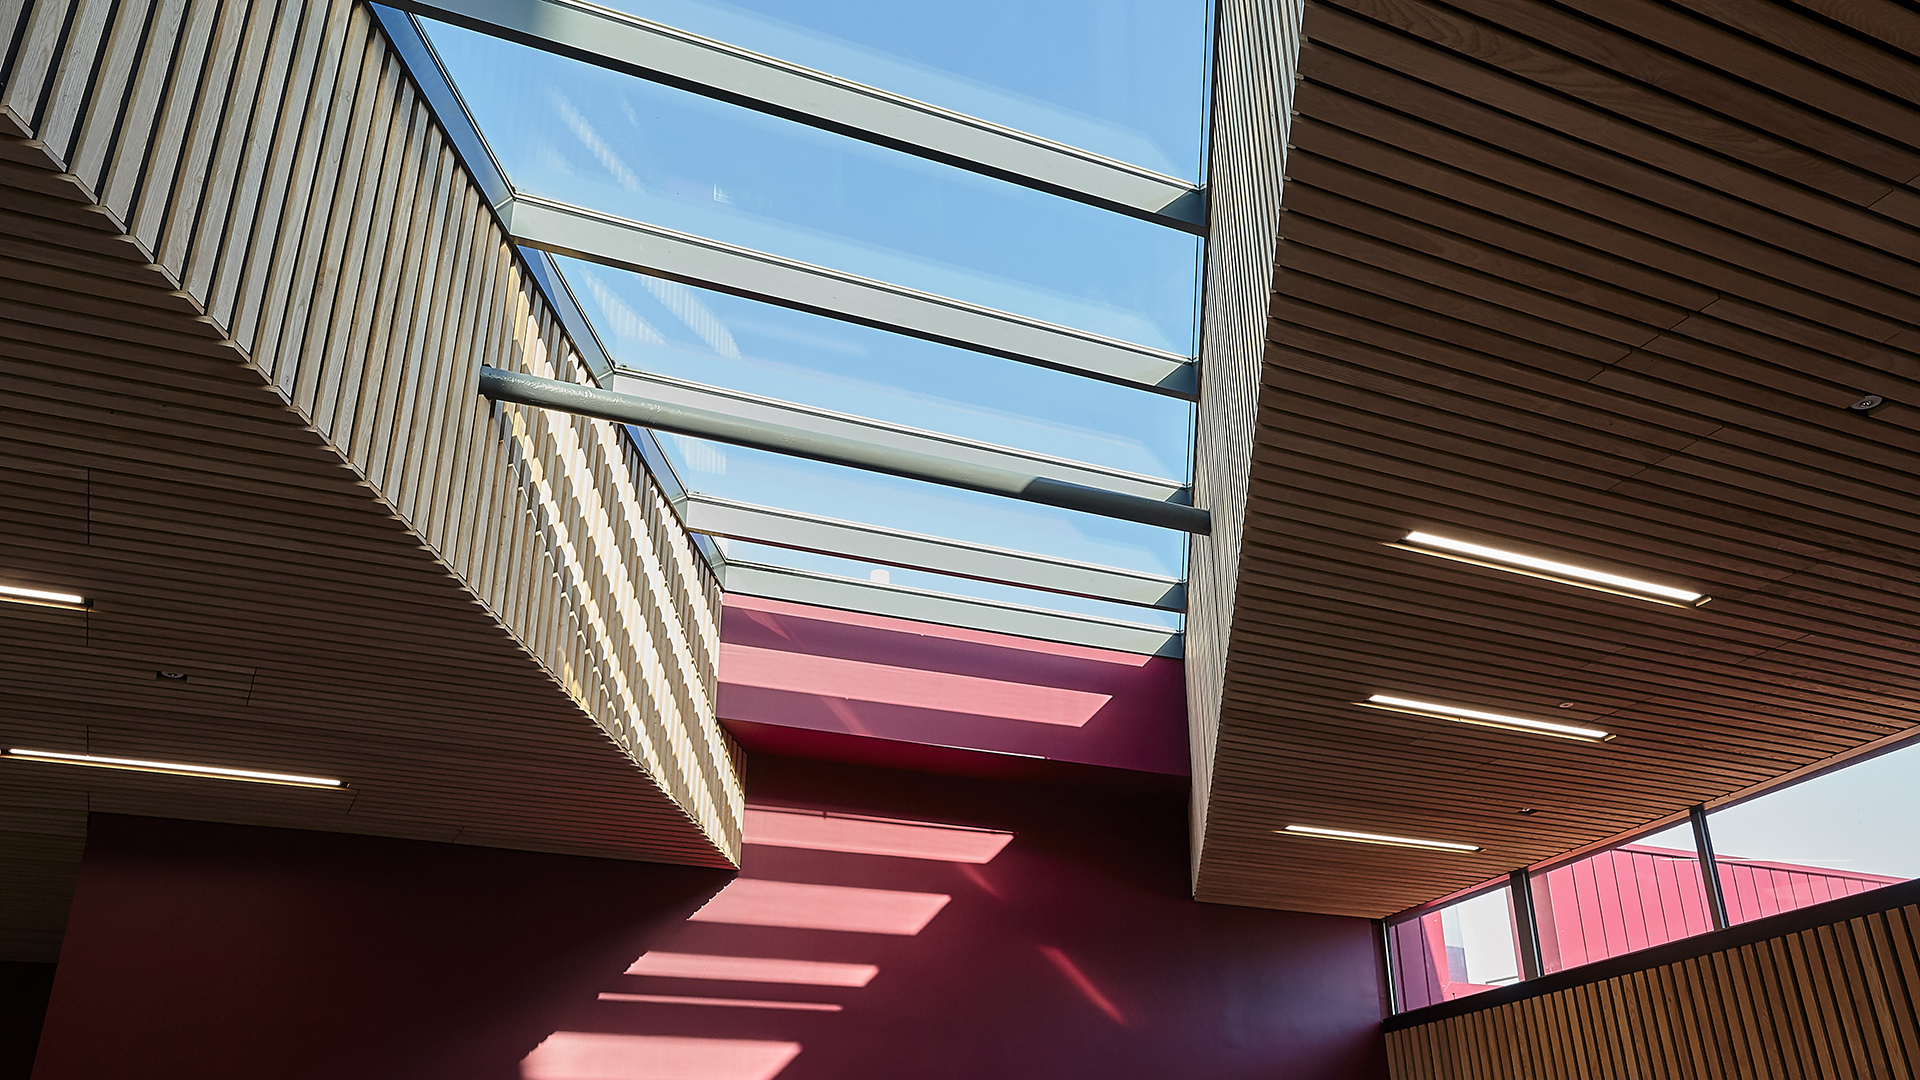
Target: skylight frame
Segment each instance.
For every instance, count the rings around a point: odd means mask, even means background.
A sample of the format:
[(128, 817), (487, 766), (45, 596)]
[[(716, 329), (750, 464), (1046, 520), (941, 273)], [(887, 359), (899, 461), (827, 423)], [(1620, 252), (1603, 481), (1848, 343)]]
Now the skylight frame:
[(581, 0), (393, 0), (397, 9), (603, 68), (666, 85), (1198, 235), (1205, 235), (1208, 218), (1205, 188), (1150, 169), (725, 43)]
[[(601, 233), (611, 251), (588, 251), (555, 235), (552, 226), (563, 219), (632, 228), (656, 239), (673, 232), (517, 191), (477, 126), (413, 14), (375, 4), (374, 10), (452, 137), (463, 162), (492, 201), (496, 216), (512, 237), (597, 381), (612, 377), (618, 362), (609, 354), (550, 254), (557, 253), (728, 292), (754, 300), (797, 308), (964, 348), (1191, 401), (1198, 393), (1198, 362), (1185, 356), (880, 282), (876, 282), (687, 234), (672, 237), (712, 252), (727, 247), (733, 269), (786, 263), (788, 289), (746, 288), (722, 274), (695, 275), (688, 266), (659, 265), (663, 259), (631, 260), (620, 253), (634, 243), (636, 232)], [(751, 594), (800, 599), (795, 593), (807, 593), (806, 602), (987, 629), (1156, 655), (1180, 655), (1182, 631), (1103, 620), (1093, 617), (834, 578), (781, 568), (732, 564), (735, 588)], [(1194, 185), (1009, 129), (1000, 130), (1027, 142), (1126, 172), (1144, 173), (1180, 187), (1183, 204), (1169, 217), (1155, 210), (1108, 205), (1084, 192), (1054, 190), (1047, 182), (1030, 183), (1036, 178), (1000, 175), (990, 161), (946, 160), (937, 154), (803, 117), (786, 116), (825, 129), (1137, 217), (1204, 236), (1204, 185)], [(1076, 564), (1106, 586), (1123, 582), (1139, 598), (1142, 590), (1169, 586), (1142, 606), (1179, 613), (1186, 606), (1184, 579), (1158, 579), (1131, 571)], [(650, 430), (629, 428), (647, 461), (670, 490), (670, 500), (685, 521), (690, 504), (703, 497), (680, 482), (673, 463)], [(1027, 563), (1039, 567), (1054, 560), (1004, 548), (922, 537), (970, 559), (987, 558), (1003, 569)], [(894, 305), (896, 318), (844, 301), (848, 285), (870, 288), (867, 298)], [(724, 578), (730, 565), (708, 535), (695, 533), (697, 545)], [(968, 573), (968, 564), (914, 567), (941, 574), (993, 581), (995, 576)], [(1132, 604), (1139, 600), (1097, 595), (1105, 589), (1065, 588), (1048, 591)], [(803, 302), (808, 286), (833, 296), (833, 306), (812, 307)], [(529, 9), (553, 0), (475, 0), (479, 3), (506, 3)], [(821, 552), (853, 560), (867, 558), (862, 551)], [(609, 13), (620, 21), (646, 21), (596, 8), (595, 18)], [(561, 0), (555, 6), (586, 10), (594, 5)], [(453, 19), (454, 23), (492, 34), (492, 29)], [(1003, 582), (1025, 588), (1041, 588), (1032, 581)], [(745, 579), (761, 582), (761, 589), (739, 587)], [(573, 58), (620, 70), (585, 55)], [(910, 106), (923, 104), (873, 91)], [(1194, 270), (1204, 276), (1206, 259), (1204, 254)], [(893, 532), (875, 527), (868, 536)], [(562, 49), (546, 49), (564, 56), (574, 55)], [(862, 94), (873, 90), (848, 83)], [(809, 578), (802, 587), (792, 584), (802, 577)], [(876, 606), (871, 602), (876, 595), (886, 598)], [(1183, 223), (1180, 214), (1198, 215)], [(778, 108), (760, 110), (784, 116)], [(673, 79), (654, 79), (674, 86)], [(1055, 565), (1076, 565), (1060, 559)], [(1000, 126), (972, 121), (987, 128)]]
[(1184, 657), (1184, 634), (1181, 630), (921, 589), (903, 585), (850, 578), (773, 565), (728, 559), (722, 572), (722, 585), (730, 592), (809, 605), (849, 609), (920, 622), (961, 627), (1129, 653), (1171, 658)]
[(688, 529), (698, 533), (1051, 592), (1177, 612), (1186, 611), (1186, 585), (1180, 579), (921, 534), (740, 502), (697, 492), (688, 493), (683, 510)]

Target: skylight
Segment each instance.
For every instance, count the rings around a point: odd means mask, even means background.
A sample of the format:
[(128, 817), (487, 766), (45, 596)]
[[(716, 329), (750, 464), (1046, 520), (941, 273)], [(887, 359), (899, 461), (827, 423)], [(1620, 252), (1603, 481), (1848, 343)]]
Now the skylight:
[(804, 0), (621, 0), (609, 5), (634, 15), (1194, 182), (1200, 178), (1207, 89), (1210, 5), (1190, 0), (1119, 4), (1106, 0), (980, 0), (962, 5), (917, 5), (868, 0), (817, 3)]
[[(504, 216), (546, 283), (579, 304), (570, 333), (609, 364), (624, 393), (742, 394), (885, 424), (944, 448), (952, 438), (1056, 461), (1052, 467), (1180, 504), (1190, 479), (1202, 240), (1193, 234), (1203, 154), (1210, 8), (1189, 0), (1115, 8), (1087, 0), (1042, 9), (1003, 0), (964, 12), (850, 2), (824, 5), (627, 0), (611, 10), (569, 0), (543, 0), (541, 33), (508, 39), (422, 19), (396, 25), (414, 66), (451, 82), (438, 108), (478, 131), (460, 138), (471, 165), (495, 177)], [(1178, 531), (680, 435), (637, 431), (693, 528), (713, 530), (727, 588), (762, 595), (1164, 654), (1178, 651), (1187, 535)], [(650, 48), (708, 66), (668, 84), (641, 77)], [(1086, 568), (1060, 589), (1048, 588), (1049, 560)], [(931, 126), (900, 141), (879, 133), (919, 115)], [(541, 36), (571, 20), (568, 56)], [(872, 100), (873, 133), (845, 120)], [(941, 147), (965, 145), (985, 155), (974, 162)], [(764, 77), (765, 97), (739, 90)]]
[(428, 23), (428, 36), (517, 191), (1150, 347), (1192, 355), (1199, 241), (1191, 235), (747, 109), (442, 24)]

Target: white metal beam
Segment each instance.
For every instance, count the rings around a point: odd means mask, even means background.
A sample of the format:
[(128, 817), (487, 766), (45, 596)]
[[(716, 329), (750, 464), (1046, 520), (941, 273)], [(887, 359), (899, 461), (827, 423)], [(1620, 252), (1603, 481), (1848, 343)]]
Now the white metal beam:
[(543, 198), (518, 194), (501, 212), (516, 242), (527, 246), (944, 343), (1190, 399), (1198, 394), (1195, 364), (1180, 355), (851, 274)]
[(1211, 514), (1185, 502), (1185, 489), (1166, 481), (996, 447), (671, 380), (638, 383), (626, 375), (628, 388), (649, 390), (650, 397), (481, 366), (478, 392), (492, 399), (557, 410), (882, 473), (1182, 531), (1203, 533), (1211, 528)]
[(391, 0), (396, 8), (558, 55), (649, 80), (1197, 234), (1206, 232), (1206, 194), (1192, 183), (1028, 133), (764, 55), (581, 0)]
[(1172, 578), (877, 527), (727, 500), (700, 493), (688, 493), (683, 503), (686, 526), (695, 532), (890, 565), (1172, 611), (1184, 611), (1185, 585)]
[(774, 398), (700, 384), (667, 376), (619, 367), (599, 382), (605, 389), (663, 404), (719, 413), (752, 424), (811, 433), (868, 444), (882, 452), (941, 457), (961, 467), (975, 466), (1038, 477), (1164, 503), (1187, 504), (1187, 488), (1177, 481), (1118, 470), (843, 413), (801, 405)]
[(732, 593), (995, 632), (1138, 654), (1177, 657), (1182, 656), (1182, 634), (1176, 630), (956, 596), (905, 587), (758, 564), (729, 561), (724, 568), (723, 587)]

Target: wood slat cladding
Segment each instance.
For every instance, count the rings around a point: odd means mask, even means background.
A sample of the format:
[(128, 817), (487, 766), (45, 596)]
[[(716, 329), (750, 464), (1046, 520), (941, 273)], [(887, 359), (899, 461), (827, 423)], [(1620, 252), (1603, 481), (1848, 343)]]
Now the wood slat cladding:
[(1190, 823), (1194, 872), (1205, 844), (1207, 814), (1241, 546), (1264, 341), (1264, 313), (1272, 286), (1288, 117), (1294, 85), (1291, 68), (1298, 53), (1302, 0), (1227, 0), (1219, 8), (1209, 175), (1210, 214), (1200, 365), (1202, 386), (1196, 412), (1194, 504), (1212, 510), (1212, 533), (1190, 538), (1189, 609), (1184, 638), (1192, 778)]
[(1863, 1080), (1912, 1077), (1920, 1065), (1920, 907), (1908, 905), (1388, 1032), (1385, 1043), (1394, 1080), (1544, 1080), (1603, 1078), (1646, 1080), (1739, 1080), (1750, 1077)]
[(0, 954), (49, 957), (88, 809), (325, 829), (725, 866), (739, 854), (742, 797), (733, 751), (713, 717), (719, 590), (631, 443), (614, 427), (543, 410), (492, 406), (473, 391), (479, 363), (581, 382), (584, 367), (366, 9), (342, 0), (39, 0), (0, 7), (0, 41), (12, 41), (0, 78), (0, 479), (0, 566), (8, 578), (94, 596), (88, 614), (0, 603), (0, 737), (9, 745), (225, 764), (343, 777), (350, 791), (316, 792), (0, 761), (0, 861), (42, 903), (8, 907)]
[[(1899, 4), (1713, 0), (1326, 0), (1306, 9), (1243, 555), (1197, 893), (1204, 899), (1380, 917), (1914, 727), (1915, 612), (1920, 595), (1920, 213), (1920, 17)], [(1421, 556), (1385, 545), (1416, 527), (1698, 589), (1714, 599), (1701, 609), (1663, 607)], [(1349, 704), (1381, 692), (1603, 727), (1619, 739), (1589, 746), (1360, 709)], [(1479, 854), (1435, 854), (1274, 835), (1291, 823), (1481, 844)], [(1891, 402), (1868, 417), (1845, 410), (1868, 393)]]

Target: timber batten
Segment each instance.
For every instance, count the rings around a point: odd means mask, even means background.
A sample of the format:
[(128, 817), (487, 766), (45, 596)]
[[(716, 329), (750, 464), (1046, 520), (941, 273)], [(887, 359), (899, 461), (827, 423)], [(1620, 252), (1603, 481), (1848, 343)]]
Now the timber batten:
[[(20, 649), (18, 675), (55, 673), (63, 699), (22, 684), (8, 739), (185, 760), (245, 756), (344, 776), (354, 792), (305, 802), (281, 792), (140, 788), (81, 769), (59, 778), (6, 762), (19, 813), (62, 823), (0, 831), (65, 838), (18, 849), (41, 880), (75, 856), (86, 808), (432, 838), (726, 866), (739, 855), (741, 790), (734, 754), (714, 716), (719, 586), (622, 430), (562, 414), (490, 405), (473, 390), (480, 363), (584, 382), (586, 368), (365, 7), (340, 0), (280, 5), (223, 0), (42, 0), (1, 6), (0, 171), (0, 368), (8, 373), (4, 450), (17, 526), (4, 539), (10, 571), (91, 583), (109, 599), (74, 628), (31, 609), (0, 611)], [(150, 671), (159, 657), (229, 691), (189, 703), (154, 699), (136, 726), (109, 705), (129, 687), (88, 670)], [(21, 934), (18, 955), (42, 952), (52, 901)]]

